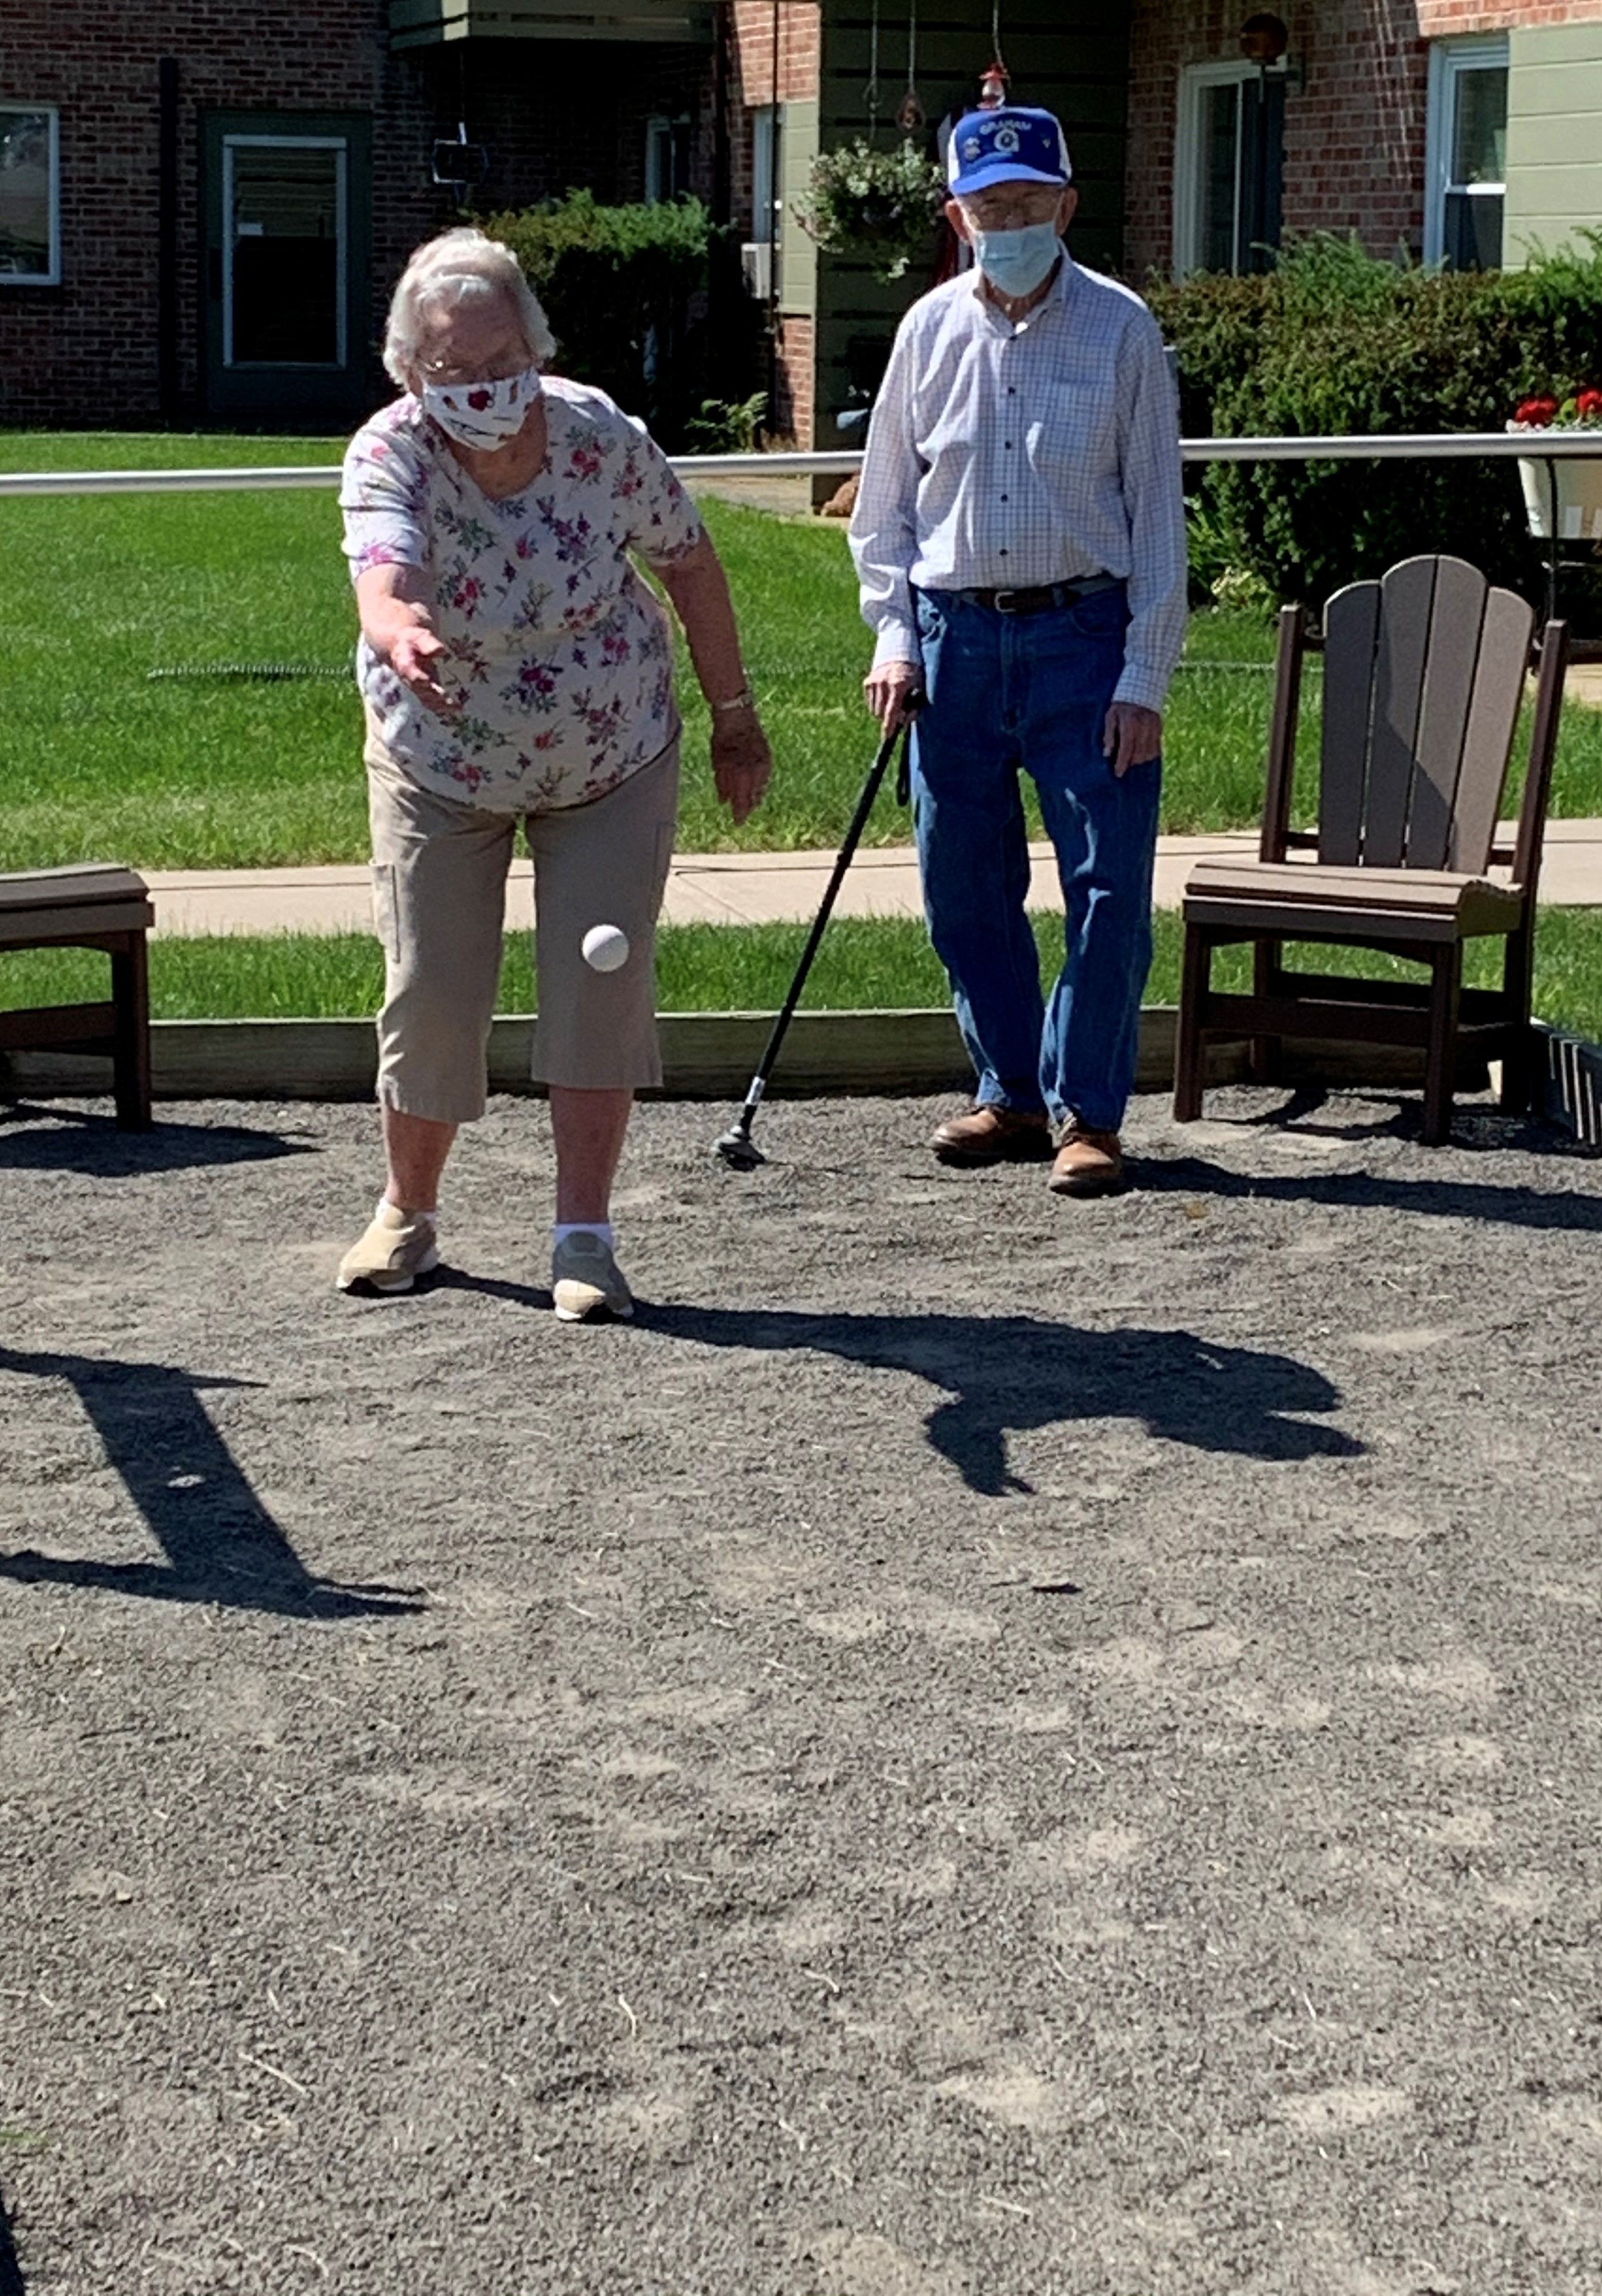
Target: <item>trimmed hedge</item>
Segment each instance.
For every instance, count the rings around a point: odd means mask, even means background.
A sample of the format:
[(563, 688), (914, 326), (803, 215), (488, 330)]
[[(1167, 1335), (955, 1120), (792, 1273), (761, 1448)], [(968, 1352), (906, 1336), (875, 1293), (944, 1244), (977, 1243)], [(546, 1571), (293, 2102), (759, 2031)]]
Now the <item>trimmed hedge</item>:
[[(1546, 258), (1520, 271), (1454, 274), (1403, 267), (1369, 257), (1356, 242), (1319, 235), (1285, 250), (1274, 272), (1249, 278), (1207, 275), (1148, 285), (1147, 297), (1179, 357), (1187, 432), (1225, 436), (1500, 430), (1521, 398), (1540, 390), (1602, 381), (1602, 233), (1581, 253)], [(1544, 594), (1544, 547), (1529, 537), (1514, 463), (1409, 462), (1209, 466), (1195, 490), (1199, 520), (1212, 548), (1261, 579), (1278, 599), (1318, 605), (1342, 583), (1378, 574), (1398, 559), (1427, 548), (1456, 552), (1539, 604)], [(1565, 574), (1561, 603), (1573, 619), (1594, 623), (1602, 609), (1602, 578)]]
[(559, 202), (480, 218), (480, 227), (515, 250), (557, 336), (557, 371), (606, 390), (626, 411), (642, 416), (662, 446), (678, 450), (708, 398), (741, 398), (756, 389), (760, 316), (740, 284), (738, 248), (731, 233), (713, 226), (704, 204), (694, 198), (653, 204), (603, 206), (587, 190), (572, 190)]

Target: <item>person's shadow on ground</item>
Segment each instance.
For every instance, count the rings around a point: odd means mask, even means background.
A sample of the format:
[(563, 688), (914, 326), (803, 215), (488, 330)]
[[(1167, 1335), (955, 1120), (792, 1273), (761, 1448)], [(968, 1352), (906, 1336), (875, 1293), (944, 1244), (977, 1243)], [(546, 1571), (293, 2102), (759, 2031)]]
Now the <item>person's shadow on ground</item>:
[(26, 2290), (11, 2230), (11, 2222), (3, 2193), (0, 2193), (0, 2296), (26, 2296)]
[(1184, 1331), (1136, 1328), (1101, 1332), (1024, 1316), (993, 1317), (953, 1314), (862, 1315), (719, 1308), (638, 1302), (643, 1329), (707, 1346), (782, 1350), (808, 1349), (918, 1377), (950, 1395), (926, 1420), (929, 1440), (973, 1490), (990, 1496), (1031, 1488), (1006, 1466), (1006, 1433), (1083, 1419), (1124, 1418), (1139, 1421), (1154, 1436), (1201, 1448), (1279, 1461), (1360, 1455), (1365, 1447), (1342, 1430), (1297, 1415), (1337, 1409), (1340, 1392), (1321, 1373), (1287, 1355), (1212, 1343)]
[(95, 1177), (127, 1177), (143, 1174), (232, 1165), (313, 1152), (317, 1144), (251, 1127), (187, 1124), (159, 1115), (148, 1131), (119, 1129), (112, 1116), (79, 1109), (8, 1101), (0, 1088), (0, 1168), (13, 1171), (70, 1171)]
[(133, 1499), (167, 1557), (166, 1564), (72, 1561), (26, 1550), (0, 1554), (0, 1578), (271, 1612), (300, 1619), (336, 1620), (417, 1611), (423, 1604), (398, 1590), (381, 1586), (341, 1586), (308, 1574), (280, 1527), (261, 1504), (199, 1400), (202, 1390), (251, 1384), (232, 1379), (198, 1375), (168, 1365), (0, 1349), (0, 1374), (69, 1381)]

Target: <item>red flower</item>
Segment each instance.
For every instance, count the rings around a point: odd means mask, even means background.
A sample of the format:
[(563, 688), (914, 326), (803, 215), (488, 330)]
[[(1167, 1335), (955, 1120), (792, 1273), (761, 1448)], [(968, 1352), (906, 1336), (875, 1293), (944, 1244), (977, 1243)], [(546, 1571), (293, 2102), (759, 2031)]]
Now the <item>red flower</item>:
[(482, 411), (491, 406), (493, 394), (489, 389), (480, 388), (468, 392), (468, 406), (475, 411)]
[(1516, 423), (1536, 427), (1546, 427), (1551, 423), (1558, 412), (1559, 401), (1553, 396), (1535, 396), (1522, 401), (1516, 410), (1514, 419)]
[(1602, 390), (1590, 389), (1580, 391), (1575, 403), (1577, 414), (1581, 418), (1595, 417), (1602, 418)]

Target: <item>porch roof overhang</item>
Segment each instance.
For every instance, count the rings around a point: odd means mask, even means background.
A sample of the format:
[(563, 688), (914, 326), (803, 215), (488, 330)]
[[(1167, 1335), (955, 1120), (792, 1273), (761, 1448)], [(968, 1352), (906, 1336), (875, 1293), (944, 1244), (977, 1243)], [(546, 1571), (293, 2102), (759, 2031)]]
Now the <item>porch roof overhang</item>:
[(713, 0), (601, 0), (601, 4), (586, 7), (578, 0), (389, 0), (390, 45), (392, 50), (412, 49), (470, 39), (565, 40), (605, 40), (711, 46), (713, 37)]

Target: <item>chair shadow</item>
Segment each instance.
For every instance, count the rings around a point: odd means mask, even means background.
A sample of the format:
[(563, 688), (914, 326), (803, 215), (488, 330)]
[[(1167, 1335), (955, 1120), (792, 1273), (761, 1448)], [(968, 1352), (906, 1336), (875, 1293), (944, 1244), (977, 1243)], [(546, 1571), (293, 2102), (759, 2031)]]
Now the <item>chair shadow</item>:
[(993, 1497), (1031, 1489), (1006, 1464), (1006, 1433), (1082, 1419), (1122, 1418), (1138, 1421), (1154, 1436), (1202, 1449), (1278, 1461), (1360, 1456), (1366, 1447), (1343, 1431), (1298, 1414), (1331, 1412), (1340, 1406), (1340, 1391), (1316, 1369), (1286, 1355), (1212, 1343), (1187, 1332), (1137, 1327), (1100, 1332), (1023, 1316), (811, 1314), (637, 1302), (643, 1330), (709, 1346), (779, 1350), (809, 1349), (921, 1378), (951, 1399), (933, 1406), (925, 1423), (929, 1442), (974, 1492)]
[(405, 1591), (381, 1585), (340, 1584), (308, 1573), (277, 1523), (262, 1505), (202, 1406), (201, 1391), (256, 1383), (194, 1374), (172, 1365), (0, 1349), (0, 1373), (66, 1381), (72, 1385), (111, 1461), (168, 1559), (165, 1563), (116, 1564), (47, 1556), (30, 1549), (0, 1554), (0, 1578), (179, 1602), (207, 1603), (301, 1619), (330, 1621), (416, 1612), (423, 1603)]
[[(1358, 1142), (1388, 1139), (1420, 1142), (1423, 1106), (1416, 1095), (1401, 1100), (1309, 1082), (1281, 1087), (1286, 1096), (1273, 1106), (1222, 1119), (1245, 1133), (1292, 1131), (1300, 1136)], [(1594, 1155), (1594, 1152), (1534, 1111), (1517, 1116), (1495, 1107), (1458, 1104), (1450, 1145), (1457, 1155), (1513, 1151), (1532, 1157), (1564, 1160)], [(1372, 1117), (1315, 1122), (1310, 1120), (1333, 1100), (1349, 1106), (1354, 1099), (1377, 1111)]]
[(0, 2194), (0, 2296), (26, 2296), (26, 2288), (12, 2232), (12, 2218), (2, 2191)]
[(1242, 1173), (1200, 1157), (1179, 1155), (1141, 1161), (1140, 1182), (1144, 1191), (1319, 1204), (1335, 1209), (1387, 1209), (1417, 1216), (1453, 1218), (1535, 1229), (1566, 1229), (1580, 1233), (1602, 1233), (1602, 1198), (1558, 1191), (1483, 1184), (1449, 1177), (1407, 1178), (1368, 1172)]
[(147, 1132), (120, 1130), (111, 1117), (78, 1109), (7, 1101), (0, 1089), (0, 1168), (19, 1171), (70, 1171), (92, 1177), (115, 1177), (229, 1165), (315, 1152), (315, 1142), (287, 1138), (272, 1131), (240, 1126), (201, 1126), (158, 1119)]

